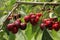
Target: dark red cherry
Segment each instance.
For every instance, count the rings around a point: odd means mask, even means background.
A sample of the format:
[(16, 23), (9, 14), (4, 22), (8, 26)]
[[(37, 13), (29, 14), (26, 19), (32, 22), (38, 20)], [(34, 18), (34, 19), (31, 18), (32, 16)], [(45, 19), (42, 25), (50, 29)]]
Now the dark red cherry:
[(54, 30), (58, 31), (59, 29), (59, 24), (55, 23), (57, 24), (53, 24), (52, 27)]
[(7, 26), (7, 30), (10, 31), (11, 31), (14, 26), (14, 24), (8, 24)]
[(20, 29), (23, 30), (25, 30), (27, 26), (27, 24), (25, 23), (21, 23), (20, 25)]
[(31, 15), (30, 19), (35, 19), (36, 17), (36, 15)]
[(42, 16), (42, 13), (36, 13), (36, 16), (40, 16), (38, 17)]
[(43, 23), (41, 23), (40, 27), (42, 31), (45, 27), (45, 24)]
[(25, 16), (24, 18), (25, 22), (29, 22), (30, 21), (30, 17), (29, 16)]
[(36, 15), (35, 22), (37, 23), (39, 21), (39, 17), (37, 16)]
[(18, 28), (16, 27), (14, 27), (11, 32), (14, 34), (16, 34), (18, 32)]

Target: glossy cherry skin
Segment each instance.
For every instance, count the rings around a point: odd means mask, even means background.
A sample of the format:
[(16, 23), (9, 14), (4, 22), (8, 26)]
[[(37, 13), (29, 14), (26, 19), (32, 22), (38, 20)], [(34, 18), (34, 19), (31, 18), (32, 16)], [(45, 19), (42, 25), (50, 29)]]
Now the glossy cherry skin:
[(27, 24), (25, 23), (21, 23), (20, 25), (20, 29), (23, 30), (25, 30), (27, 26)]
[(30, 21), (30, 17), (29, 16), (25, 16), (24, 18), (25, 22), (29, 22)]

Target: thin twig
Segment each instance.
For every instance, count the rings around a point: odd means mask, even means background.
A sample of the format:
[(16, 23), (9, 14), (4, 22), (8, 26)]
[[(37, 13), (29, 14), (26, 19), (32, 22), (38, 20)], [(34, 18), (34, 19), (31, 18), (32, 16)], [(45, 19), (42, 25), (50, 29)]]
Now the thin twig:
[(60, 2), (57, 3), (53, 2), (25, 2), (21, 1), (23, 2), (17, 2), (15, 3), (24, 4), (35, 5), (45, 5), (43, 4), (50, 5), (60, 5)]
[(3, 23), (5, 23), (7, 19), (12, 13), (12, 12), (20, 5), (16, 3), (12, 10), (10, 11), (5, 20)]

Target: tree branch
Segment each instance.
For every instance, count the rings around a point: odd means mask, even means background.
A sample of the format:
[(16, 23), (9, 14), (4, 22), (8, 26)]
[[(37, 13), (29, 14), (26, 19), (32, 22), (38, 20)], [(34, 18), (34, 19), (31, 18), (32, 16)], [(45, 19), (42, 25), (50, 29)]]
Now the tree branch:
[(60, 2), (57, 3), (53, 2), (15, 2), (19, 4), (24, 4), (35, 5), (45, 5), (43, 4), (50, 5), (60, 5)]
[(14, 4), (15, 6), (13, 8), (8, 14), (4, 22), (2, 23), (5, 23), (7, 19), (12, 13), (19, 5), (18, 3)]

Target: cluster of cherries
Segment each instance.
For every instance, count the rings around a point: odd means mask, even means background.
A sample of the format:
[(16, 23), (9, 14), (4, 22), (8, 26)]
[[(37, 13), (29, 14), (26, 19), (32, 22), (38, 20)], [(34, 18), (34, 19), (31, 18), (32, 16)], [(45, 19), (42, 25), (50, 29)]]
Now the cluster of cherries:
[(20, 19), (18, 19), (12, 23), (7, 25), (7, 30), (13, 32), (11, 33), (16, 34), (17, 33), (19, 28), (22, 30), (25, 30), (27, 25), (26, 23), (22, 23)]
[[(7, 25), (7, 30), (13, 33), (14, 34), (16, 34), (18, 31), (20, 27), (21, 30), (25, 30), (27, 26), (28, 21), (29, 22), (33, 25), (36, 25), (37, 24), (39, 20), (42, 15), (42, 13), (38, 13), (34, 14), (35, 13), (30, 13), (30, 14), (25, 16), (24, 19), (25, 22), (23, 24), (20, 19), (19, 19), (21, 15), (19, 14), (14, 14), (14, 16), (13, 16), (8, 17), (8, 20), (12, 19), (10, 18), (12, 17), (16, 20), (14, 22)], [(56, 21), (56, 18), (49, 18), (47, 19), (43, 19), (41, 25), (40, 23), (40, 27), (43, 31), (44, 28), (48, 28), (50, 30), (54, 29), (54, 30), (58, 31), (60, 27), (59, 23), (60, 24), (57, 19)]]
[(24, 19), (27, 24), (29, 21), (32, 25), (36, 25), (42, 15), (41, 13), (35, 13), (37, 14), (31, 13), (30, 14), (24, 17)]
[(27, 25), (26, 23), (30, 22), (32, 25), (36, 25), (39, 20), (39, 19), (42, 14), (40, 13), (35, 13), (37, 14), (31, 13), (30, 14), (24, 17), (25, 23), (22, 23), (20, 19), (19, 20), (20, 14), (15, 14), (12, 16), (8, 17), (8, 20), (11, 20), (13, 16), (14, 20), (15, 19), (17, 20), (15, 21), (14, 22), (7, 25), (7, 30), (12, 32), (13, 34), (17, 33), (19, 28), (22, 30), (25, 30)]
[(49, 19), (44, 19), (40, 25), (40, 27), (43, 31), (44, 28), (48, 28), (50, 30), (55, 29), (53, 30), (58, 31), (60, 27), (60, 23), (55, 19), (57, 18), (47, 18)]

